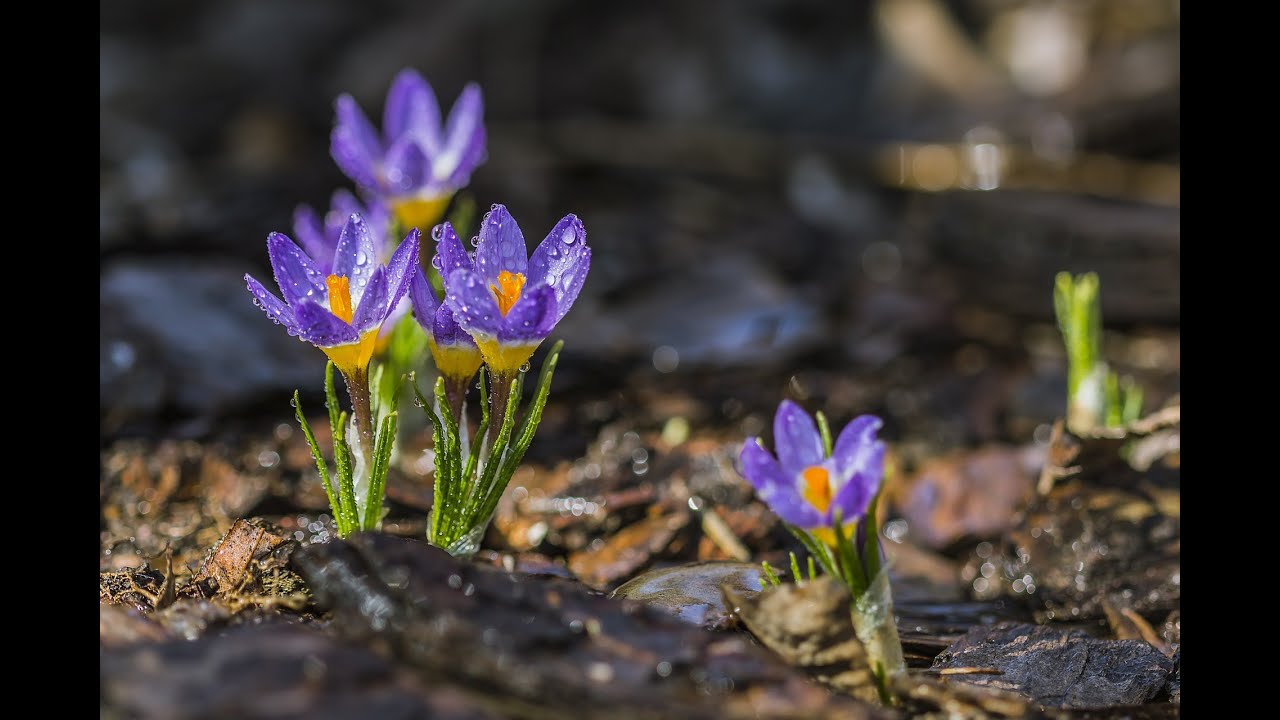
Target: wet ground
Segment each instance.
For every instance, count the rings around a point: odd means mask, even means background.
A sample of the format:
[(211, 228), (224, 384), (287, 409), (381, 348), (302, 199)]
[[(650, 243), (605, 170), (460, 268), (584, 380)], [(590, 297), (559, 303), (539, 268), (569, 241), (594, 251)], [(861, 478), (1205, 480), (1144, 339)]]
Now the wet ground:
[[(127, 1), (103, 8), (100, 374), (103, 717), (688, 717), (1177, 716), (1180, 700), (1180, 513), (1177, 411), (1165, 410), (1121, 440), (1064, 435), (1065, 358), (1051, 310), (1052, 275), (1062, 270), (1100, 273), (1108, 360), (1145, 387), (1147, 414), (1177, 406), (1180, 386), (1177, 4), (1138, 2), (1130, 14), (1047, 5), (909, 2), (652, 4), (621, 17), (586, 2), (428, 4), (236, 1), (166, 9)], [(491, 155), (458, 203), (506, 203), (533, 241), (568, 211), (582, 217), (595, 256), (590, 281), (556, 334), (567, 341), (542, 425), (474, 561), (459, 562), (422, 544), (431, 497), (426, 424), (406, 420), (405, 445), (390, 478), (386, 534), (334, 541), (325, 496), (287, 401), (296, 387), (320, 410), (324, 357), (267, 323), (243, 292), (242, 274), (265, 272), (265, 233), (288, 228), (295, 203), (322, 204), (343, 179), (326, 156), (332, 97), (345, 90), (375, 108), (392, 74), (406, 64), (424, 71), (448, 103), (468, 79), (485, 86)], [(734, 470), (743, 437), (765, 433), (784, 396), (842, 423), (862, 412), (883, 416), (892, 459), (883, 529), (894, 566), (897, 619), (912, 676), (891, 712), (858, 700), (859, 681), (775, 645), (724, 605), (721, 582), (752, 592), (759, 560), (783, 567), (794, 543)], [(1037, 31), (1061, 54), (1044, 66), (1014, 38)], [(982, 168), (980, 145), (1002, 158), (993, 190)], [(856, 662), (836, 628), (823, 657)], [(906, 27), (965, 42), (905, 43)]]

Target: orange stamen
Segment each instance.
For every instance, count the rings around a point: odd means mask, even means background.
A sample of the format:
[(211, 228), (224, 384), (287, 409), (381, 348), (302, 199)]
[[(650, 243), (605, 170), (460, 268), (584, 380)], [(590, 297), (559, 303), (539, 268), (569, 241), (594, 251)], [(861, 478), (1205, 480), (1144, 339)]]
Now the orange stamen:
[(525, 276), (520, 273), (513, 273), (504, 270), (499, 273), (498, 285), (491, 285), (491, 289), (495, 296), (501, 313), (506, 316), (519, 299), (526, 280)]
[(327, 275), (326, 282), (331, 312), (340, 319), (349, 324), (353, 318), (353, 311), (349, 285), (349, 278), (344, 276), (331, 275)]
[(805, 469), (802, 473), (802, 477), (805, 482), (805, 487), (802, 492), (804, 498), (819, 511), (825, 513), (831, 502), (831, 490), (828, 471), (824, 468), (819, 466), (812, 466)]

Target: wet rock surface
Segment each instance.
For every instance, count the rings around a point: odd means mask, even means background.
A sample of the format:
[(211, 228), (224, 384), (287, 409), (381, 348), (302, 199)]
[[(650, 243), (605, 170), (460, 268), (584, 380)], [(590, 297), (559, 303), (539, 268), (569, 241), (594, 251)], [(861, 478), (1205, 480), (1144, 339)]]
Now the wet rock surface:
[(100, 669), (102, 718), (134, 718), (150, 720), (188, 720), (222, 718), (347, 720), (356, 716), (406, 720), (434, 717), (493, 719), (504, 717), (447, 688), (436, 689), (419, 682), (410, 683), (394, 665), (371, 650), (338, 640), (316, 629), (284, 624), (267, 627), (241, 627), (193, 641), (176, 641), (102, 650)]
[[(738, 594), (752, 594), (760, 591), (763, 574), (760, 564), (735, 562), (705, 562), (666, 568), (654, 569), (638, 575), (610, 593), (610, 597), (638, 601), (667, 612), (689, 623), (712, 629), (726, 629), (735, 623), (733, 611), (725, 606), (722, 585), (728, 582)], [(787, 573), (779, 572), (784, 578)]]
[(998, 626), (975, 628), (941, 654), (932, 665), (935, 670), (954, 668), (991, 668), (999, 670), (1000, 674), (966, 674), (945, 676), (948, 682), (973, 684), (1016, 692), (1043, 706), (1066, 708), (1093, 708), (1145, 704), (1165, 692), (1175, 669), (1172, 661), (1146, 643), (1134, 640), (1104, 640), (1091, 637), (1081, 631), (1026, 624), (1003, 624)]
[(348, 542), (337, 541), (300, 550), (293, 559), (319, 602), (335, 614), (330, 627), (349, 639), (386, 648), (394, 657), (415, 667), (420, 677), (445, 680), (487, 695), (510, 717), (540, 717), (561, 712), (586, 718), (881, 717), (885, 714), (873, 706), (827, 693), (743, 637), (709, 633), (642, 605), (604, 598), (576, 584), (553, 578), (521, 576), (458, 561), (423, 543), (377, 535), (356, 535)]
[(103, 269), (100, 286), (100, 400), (106, 424), (119, 428), (131, 420), (167, 412), (205, 421), (274, 398), (287, 399), (296, 387), (310, 388), (324, 368), (323, 356), (270, 322), (250, 300), (242, 276), (253, 267), (221, 261), (194, 263), (188, 260), (130, 260), (115, 263)]

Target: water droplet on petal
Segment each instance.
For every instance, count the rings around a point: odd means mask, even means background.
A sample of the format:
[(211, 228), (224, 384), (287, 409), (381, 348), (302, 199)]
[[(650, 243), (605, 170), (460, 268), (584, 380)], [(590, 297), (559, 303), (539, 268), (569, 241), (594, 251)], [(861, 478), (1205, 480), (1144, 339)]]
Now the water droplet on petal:
[(479, 243), (479, 237), (477, 236), (473, 236), (470, 241), (472, 246), (474, 247), (478, 247)]
[(355, 264), (358, 266), (363, 266), (368, 262), (368, 258), (366, 253), (362, 251), (357, 253), (355, 260)]
[(531, 368), (530, 362), (526, 361), (520, 368), (520, 373), (527, 373)]
[(572, 245), (576, 240), (576, 233), (572, 227), (565, 230), (561, 238), (566, 245)]
[(437, 242), (441, 241), (443, 234), (443, 225), (436, 225), (432, 230), (431, 234), (433, 239)]
[(442, 270), (442, 259), (437, 255), (432, 258), (431, 262), (432, 266), (438, 270)]

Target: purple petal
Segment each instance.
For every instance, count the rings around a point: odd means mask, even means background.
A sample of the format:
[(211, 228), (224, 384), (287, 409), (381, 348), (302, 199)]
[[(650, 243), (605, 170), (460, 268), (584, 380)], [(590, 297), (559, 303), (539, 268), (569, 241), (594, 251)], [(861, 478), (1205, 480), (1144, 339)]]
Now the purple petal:
[(463, 345), (476, 346), (475, 341), (458, 323), (454, 314), (447, 304), (442, 303), (436, 311), (432, 323), (431, 333), (438, 345)]
[(832, 455), (838, 475), (843, 478), (856, 473), (865, 473), (880, 477), (883, 473), (884, 442), (876, 440), (876, 433), (884, 423), (875, 415), (863, 415), (854, 419), (842, 430), (835, 443)]
[(285, 300), (291, 306), (295, 306), (306, 298), (320, 298), (326, 296), (325, 276), (317, 270), (312, 261), (291, 239), (280, 233), (273, 232), (269, 234), (267, 239), (268, 253), (274, 276)]
[(548, 336), (556, 323), (556, 301), (553, 289), (544, 285), (523, 294), (502, 320), (502, 328), (498, 338), (502, 341), (527, 342), (540, 340)]
[(318, 213), (308, 205), (302, 203), (296, 207), (293, 217), (293, 231), (301, 246), (312, 259), (317, 271), (327, 275), (334, 251), (334, 245), (329, 242), (325, 230), (325, 225)]
[(841, 513), (842, 523), (848, 523), (865, 516), (871, 500), (880, 484), (880, 474), (858, 472), (853, 474), (836, 493), (826, 515), (830, 525), (834, 520), (835, 512), (838, 508)]
[(396, 307), (407, 292), (412, 278), (412, 270), (419, 267), (418, 259), (420, 242), (420, 234), (416, 228), (409, 231), (388, 262), (386, 269), (390, 307)]
[(822, 441), (813, 419), (797, 404), (789, 400), (785, 400), (779, 405), (774, 422), (774, 438), (775, 450), (783, 472), (792, 477), (797, 476), (806, 468), (821, 464), (824, 459), (824, 450)]
[(445, 279), (446, 302), (461, 326), (472, 335), (481, 334), (496, 337), (502, 325), (503, 317), (499, 310), (496, 299), (483, 278), (476, 272), (464, 268), (452, 271)]
[(379, 265), (375, 268), (363, 289), (362, 297), (353, 314), (351, 325), (360, 333), (379, 327), (386, 318), (393, 305), (389, 304), (389, 295), (387, 271), (384, 266)]
[(444, 222), (439, 241), (436, 245), (436, 255), (440, 262), (436, 266), (443, 278), (456, 269), (473, 269), (474, 265), (472, 258), (468, 255), (462, 242), (449, 222)]
[(257, 305), (274, 321), (284, 326), (290, 335), (297, 336), (299, 331), (294, 315), (294, 311), (287, 305), (264, 287), (256, 280), (246, 273), (245, 278), (247, 287), (253, 296)]
[(370, 276), (376, 264), (375, 251), (371, 234), (361, 215), (352, 214), (348, 219), (341, 233), (335, 252), (332, 270), (333, 275), (348, 277), (353, 303), (358, 303)]
[(368, 189), (378, 189), (377, 167), (383, 153), (382, 146), (375, 129), (352, 97), (345, 94), (336, 100), (336, 123), (331, 135), (331, 156), (342, 171), (355, 182)]
[(556, 290), (556, 323), (566, 314), (580, 292), (590, 266), (591, 252), (586, 244), (585, 231), (581, 222), (575, 215), (569, 214), (561, 220), (535, 250), (529, 260), (529, 282), (533, 284), (545, 283)]
[(497, 204), (483, 218), (475, 257), (476, 269), (488, 285), (497, 285), (500, 272), (505, 271), (522, 274), (528, 277), (528, 256), (524, 238), (517, 224), (505, 206)]
[(450, 112), (444, 133), (443, 145), (435, 158), (434, 167), (434, 179), (456, 188), (465, 186), (475, 168), (485, 160), (486, 131), (483, 122), (483, 98), (478, 84), (470, 83), (463, 90)]
[(327, 238), (331, 238), (330, 246), (335, 248), (341, 232), (351, 214), (357, 214), (362, 217), (372, 236), (375, 249), (375, 257), (380, 261), (387, 259), (389, 249), (389, 210), (377, 199), (371, 200), (367, 205), (363, 204), (350, 191), (340, 188), (334, 192), (331, 199), (330, 210), (325, 219)]
[(299, 336), (308, 342), (321, 347), (331, 347), (357, 341), (359, 336), (355, 328), (338, 318), (331, 312), (320, 304), (310, 301), (304, 301), (294, 309), (300, 332)]
[(385, 172), (388, 189), (393, 194), (405, 194), (427, 185), (431, 177), (431, 163), (419, 142), (411, 136), (405, 136), (396, 140), (389, 150), (386, 157)]
[(397, 74), (388, 93), (383, 120), (383, 131), (389, 142), (408, 134), (423, 139), (439, 137), (441, 119), (439, 106), (434, 92), (428, 82), (414, 69), (406, 68)]
[(800, 495), (793, 478), (785, 474), (779, 464), (759, 443), (757, 438), (752, 437), (747, 439), (740, 454), (743, 475), (753, 486), (762, 501), (786, 522), (804, 529), (819, 527), (823, 522), (823, 516)]
[(409, 295), (415, 316), (420, 325), (430, 333), (436, 312), (442, 304), (436, 297), (433, 289), (423, 269), (419, 266), (410, 281)]

